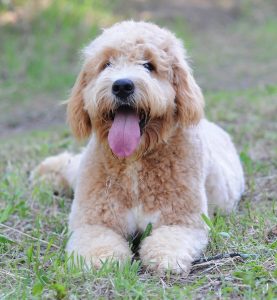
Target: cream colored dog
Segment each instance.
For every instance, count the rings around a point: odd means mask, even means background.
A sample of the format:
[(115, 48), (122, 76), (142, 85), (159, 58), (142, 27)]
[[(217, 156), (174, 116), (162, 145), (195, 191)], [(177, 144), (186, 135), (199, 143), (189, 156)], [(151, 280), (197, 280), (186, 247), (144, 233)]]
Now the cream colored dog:
[(193, 260), (199, 256), (207, 244), (207, 229), (202, 220), (201, 214), (212, 214), (216, 207), (224, 213), (230, 213), (236, 206), (244, 189), (243, 171), (237, 154), (229, 135), (216, 125), (203, 118), (203, 96), (192, 75), (182, 43), (172, 33), (153, 24), (142, 22), (124, 21), (106, 30), (84, 49), (84, 64), (73, 89), (68, 105), (68, 120), (73, 132), (77, 138), (91, 138), (83, 153), (75, 156), (67, 153), (48, 158), (37, 167), (32, 176), (51, 179), (55, 185), (74, 187), (75, 195), (69, 220), (69, 228), (72, 233), (67, 246), (67, 251), (84, 257), (87, 263), (99, 267), (103, 261), (110, 259), (122, 262), (133, 257), (127, 241), (128, 238), (144, 231), (148, 223), (152, 224), (152, 232), (140, 245), (139, 254), (143, 265), (153, 270), (161, 271), (170, 270), (177, 273), (189, 271)]

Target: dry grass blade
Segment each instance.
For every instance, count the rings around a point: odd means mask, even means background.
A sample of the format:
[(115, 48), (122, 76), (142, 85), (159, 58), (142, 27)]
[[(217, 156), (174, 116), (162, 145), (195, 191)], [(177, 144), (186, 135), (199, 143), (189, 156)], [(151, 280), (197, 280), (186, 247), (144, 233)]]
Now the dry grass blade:
[(48, 242), (44, 240), (37, 238), (34, 237), (19, 230), (4, 224), (0, 223), (0, 226), (7, 229), (15, 232), (19, 234), (27, 237), (33, 240), (39, 241), (39, 242), (47, 245), (57, 249), (60, 249), (60, 247), (54, 244)]

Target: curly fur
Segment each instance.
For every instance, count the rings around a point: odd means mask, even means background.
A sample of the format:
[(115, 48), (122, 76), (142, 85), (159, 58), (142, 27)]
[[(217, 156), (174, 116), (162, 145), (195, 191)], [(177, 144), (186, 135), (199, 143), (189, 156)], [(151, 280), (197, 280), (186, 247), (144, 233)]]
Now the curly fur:
[[(181, 42), (172, 33), (153, 24), (142, 22), (125, 21), (105, 30), (102, 34), (84, 49), (84, 63), (68, 102), (68, 121), (76, 138), (90, 137), (90, 141), (82, 155), (72, 156), (66, 168), (64, 161), (58, 159), (64, 167), (56, 167), (46, 168), (47, 160), (33, 172), (42, 178), (53, 171), (60, 178), (58, 182), (73, 186), (75, 193), (69, 220), (69, 229), (73, 232), (66, 251), (84, 256), (87, 262), (98, 268), (105, 259), (113, 259), (121, 262), (132, 257), (126, 238), (144, 230), (149, 222), (153, 225), (153, 232), (142, 242), (139, 252), (143, 264), (151, 269), (162, 272), (168, 269), (176, 273), (189, 272), (192, 261), (200, 255), (207, 243), (207, 230), (201, 218), (202, 213), (212, 215), (215, 208), (219, 209), (224, 213), (229, 213), (236, 207), (244, 188), (243, 172), (238, 156), (229, 135), (216, 125), (204, 119), (204, 100), (200, 89), (195, 81), (187, 61), (186, 54)], [(147, 116), (147, 123), (142, 134), (139, 146), (133, 155), (124, 159), (117, 158), (109, 148), (107, 138), (112, 122), (110, 116), (116, 109), (116, 100), (111, 91), (111, 87), (114, 81), (121, 78), (129, 78), (135, 83), (135, 92), (131, 100), (138, 113), (142, 110)], [(144, 62), (150, 62), (156, 67), (151, 73), (143, 67)], [(72, 164), (80, 166), (72, 168)]]

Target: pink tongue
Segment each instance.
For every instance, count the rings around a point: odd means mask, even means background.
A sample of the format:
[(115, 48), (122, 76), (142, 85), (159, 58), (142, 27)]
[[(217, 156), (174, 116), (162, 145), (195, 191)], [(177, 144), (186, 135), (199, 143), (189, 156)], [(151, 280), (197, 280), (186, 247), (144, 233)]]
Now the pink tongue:
[(139, 118), (136, 113), (130, 110), (121, 110), (116, 113), (113, 123), (109, 131), (108, 138), (108, 143), (114, 154), (121, 158), (129, 157), (137, 148), (140, 141), (140, 135)]

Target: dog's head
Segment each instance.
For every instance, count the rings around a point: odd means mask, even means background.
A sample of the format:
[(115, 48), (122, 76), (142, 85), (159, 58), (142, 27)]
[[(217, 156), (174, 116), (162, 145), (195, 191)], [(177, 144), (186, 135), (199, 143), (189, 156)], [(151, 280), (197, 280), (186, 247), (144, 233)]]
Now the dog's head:
[(176, 128), (182, 126), (189, 126), (198, 123), (203, 114), (203, 99), (201, 91), (194, 79), (185, 57), (185, 52), (181, 42), (172, 33), (153, 24), (142, 22), (125, 21), (117, 24), (105, 31), (83, 50), (85, 59), (83, 67), (74, 86), (68, 105), (68, 120), (73, 132), (77, 138), (86, 138), (94, 131), (100, 141), (109, 145), (115, 155), (119, 157), (127, 157), (136, 152), (144, 153), (158, 144), (167, 140)]

